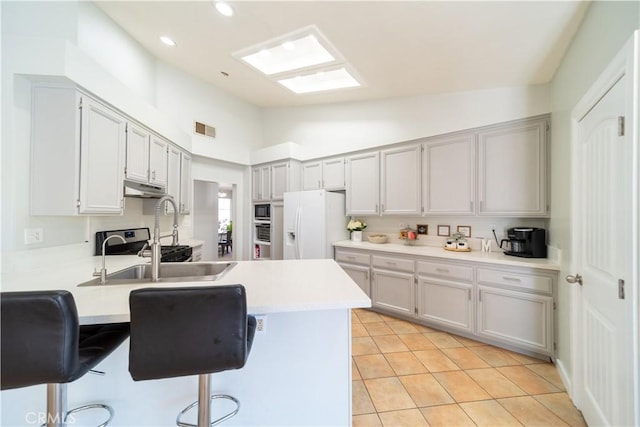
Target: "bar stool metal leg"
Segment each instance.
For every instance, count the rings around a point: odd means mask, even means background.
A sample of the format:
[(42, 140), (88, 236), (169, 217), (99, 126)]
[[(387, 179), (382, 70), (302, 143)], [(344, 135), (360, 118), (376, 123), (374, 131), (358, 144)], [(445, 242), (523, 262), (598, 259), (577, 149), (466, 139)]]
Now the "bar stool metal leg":
[[(233, 396), (222, 394), (210, 395), (211, 385), (211, 374), (199, 375), (199, 387), (198, 400), (192, 403), (179, 413), (176, 419), (176, 424), (181, 427), (209, 427), (214, 426), (234, 416), (239, 412), (240, 406), (240, 402)], [(213, 399), (225, 399), (230, 400), (236, 404), (236, 408), (230, 412), (210, 422), (211, 402)], [(198, 407), (198, 425), (181, 421), (182, 416), (197, 405)]]
[(67, 402), (66, 384), (58, 383), (47, 384), (47, 418), (46, 423), (47, 427), (60, 427), (64, 426), (65, 414)]

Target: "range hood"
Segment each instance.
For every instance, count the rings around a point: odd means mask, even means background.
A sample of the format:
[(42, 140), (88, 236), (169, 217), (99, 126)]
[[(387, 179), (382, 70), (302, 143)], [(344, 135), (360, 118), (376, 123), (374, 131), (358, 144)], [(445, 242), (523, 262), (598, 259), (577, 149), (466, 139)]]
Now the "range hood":
[(167, 193), (165, 187), (144, 183), (137, 182), (124, 179), (124, 196), (127, 197), (150, 198), (158, 198), (163, 196)]

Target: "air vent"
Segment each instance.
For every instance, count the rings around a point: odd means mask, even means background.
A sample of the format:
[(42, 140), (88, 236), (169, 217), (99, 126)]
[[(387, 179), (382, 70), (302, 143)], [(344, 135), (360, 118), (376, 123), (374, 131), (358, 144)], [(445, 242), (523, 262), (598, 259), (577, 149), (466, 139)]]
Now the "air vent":
[(208, 137), (215, 138), (216, 136), (216, 132), (215, 127), (207, 125), (203, 123), (195, 121), (195, 133), (203, 135)]

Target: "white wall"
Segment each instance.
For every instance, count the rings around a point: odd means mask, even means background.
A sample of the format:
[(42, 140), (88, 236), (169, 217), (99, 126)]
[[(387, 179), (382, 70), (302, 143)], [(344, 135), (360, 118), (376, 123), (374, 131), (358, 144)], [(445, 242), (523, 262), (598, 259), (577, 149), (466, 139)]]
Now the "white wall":
[(321, 157), (415, 139), (548, 113), (550, 109), (549, 87), (545, 85), (517, 87), (399, 98), (375, 101), (299, 107), (266, 109), (264, 120), (265, 145), (293, 142), (307, 149), (309, 157)]
[(78, 4), (77, 37), (77, 44), (80, 49), (98, 63), (107, 71), (123, 83), (137, 95), (152, 104), (155, 104), (155, 57), (148, 52), (128, 35), (115, 23), (91, 2), (83, 1)]
[[(237, 98), (210, 84), (206, 83), (162, 62), (157, 62), (156, 107), (166, 113), (179, 127), (192, 136), (192, 150), (193, 154), (241, 164), (249, 164), (250, 152), (262, 147), (262, 109)], [(216, 127), (216, 139), (208, 138), (194, 133), (194, 120)]]
[[(640, 28), (640, 2), (598, 1), (592, 3), (551, 84), (552, 115), (551, 178), (551, 212), (550, 229), (551, 243), (563, 251), (563, 262), (560, 278), (576, 273), (570, 270), (571, 252), (571, 236), (570, 232), (571, 208), (570, 203), (571, 151), (570, 112), (582, 96), (631, 35), (634, 30)], [(558, 363), (571, 375), (571, 358), (569, 322), (570, 300), (570, 288), (561, 278), (558, 288)]]

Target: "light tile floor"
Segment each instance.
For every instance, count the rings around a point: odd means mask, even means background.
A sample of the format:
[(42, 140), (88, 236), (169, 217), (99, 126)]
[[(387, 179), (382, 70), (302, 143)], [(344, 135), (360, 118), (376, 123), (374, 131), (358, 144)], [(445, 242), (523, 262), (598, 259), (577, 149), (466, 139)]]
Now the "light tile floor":
[(584, 420), (569, 398), (553, 364), (462, 337), (363, 309), (352, 310), (353, 426), (567, 426), (586, 426)]

